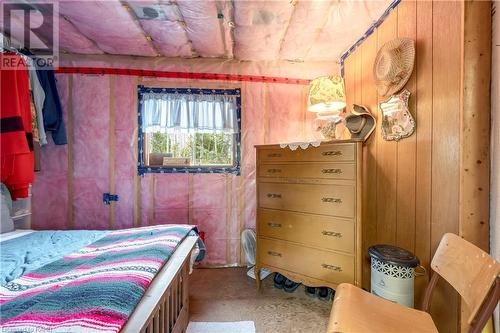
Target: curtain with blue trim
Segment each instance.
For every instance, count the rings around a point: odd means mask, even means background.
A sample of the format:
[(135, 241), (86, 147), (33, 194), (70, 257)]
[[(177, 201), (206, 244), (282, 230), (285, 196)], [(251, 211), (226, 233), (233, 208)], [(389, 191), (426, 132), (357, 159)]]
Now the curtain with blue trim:
[(237, 108), (237, 100), (236, 95), (164, 93), (142, 93), (142, 132), (149, 133), (159, 132), (164, 133), (188, 133), (203, 132), (212, 133), (216, 132), (223, 133), (238, 133)]

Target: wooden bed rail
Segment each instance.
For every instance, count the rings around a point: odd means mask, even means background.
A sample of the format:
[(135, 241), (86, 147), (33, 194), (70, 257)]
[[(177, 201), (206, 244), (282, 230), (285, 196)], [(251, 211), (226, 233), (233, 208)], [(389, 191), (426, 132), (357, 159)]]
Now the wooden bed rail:
[(188, 306), (189, 302), (188, 289), (188, 280), (189, 264), (183, 266), (180, 273), (175, 277), (163, 298), (148, 320), (145, 327), (141, 330), (141, 333), (184, 333), (188, 322)]
[(190, 263), (190, 255), (198, 236), (189, 236), (182, 242), (169, 260), (154, 279), (121, 332), (122, 333), (185, 333), (189, 319), (189, 290), (188, 286)]

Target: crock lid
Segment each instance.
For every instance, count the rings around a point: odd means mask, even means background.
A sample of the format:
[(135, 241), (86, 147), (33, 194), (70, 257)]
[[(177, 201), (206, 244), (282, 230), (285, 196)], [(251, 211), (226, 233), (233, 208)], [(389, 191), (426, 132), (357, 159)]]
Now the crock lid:
[(385, 262), (396, 265), (407, 267), (417, 267), (420, 263), (418, 258), (412, 253), (402, 248), (396, 246), (383, 244), (380, 244), (369, 247), (368, 252), (370, 256), (379, 260)]

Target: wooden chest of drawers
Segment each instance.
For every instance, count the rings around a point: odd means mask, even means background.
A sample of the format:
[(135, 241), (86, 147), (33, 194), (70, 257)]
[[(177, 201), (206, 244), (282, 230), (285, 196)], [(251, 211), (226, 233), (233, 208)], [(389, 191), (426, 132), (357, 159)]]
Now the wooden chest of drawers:
[(362, 143), (353, 141), (323, 142), (319, 147), (299, 148), (293, 151), (288, 148), (281, 148), (277, 145), (267, 145), (257, 146), (257, 253), (256, 267), (257, 275), (263, 267), (282, 274), (295, 281), (310, 286), (327, 286), (333, 288), (344, 281), (361, 286), (361, 267), (362, 261), (361, 238), (361, 179)]

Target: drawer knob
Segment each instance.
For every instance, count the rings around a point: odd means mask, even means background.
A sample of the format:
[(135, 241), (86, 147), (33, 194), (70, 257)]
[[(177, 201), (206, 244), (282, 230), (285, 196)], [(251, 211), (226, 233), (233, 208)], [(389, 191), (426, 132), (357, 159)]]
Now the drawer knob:
[(268, 226), (272, 228), (281, 228), (282, 226), (282, 224), (278, 223), (271, 222), (267, 223)]
[(335, 168), (337, 169), (322, 169), (322, 173), (327, 174), (340, 174), (342, 173), (342, 169), (341, 169)]
[(322, 155), (325, 156), (338, 156), (342, 155), (342, 151), (336, 150), (334, 151), (328, 151), (322, 152)]
[(271, 153), (267, 155), (267, 157), (272, 158), (277, 157), (281, 157), (281, 154), (279, 153)]
[(282, 254), (277, 252), (271, 251), (266, 252), (269, 254), (267, 255), (278, 257), (282, 257)]
[(322, 202), (329, 203), (342, 203), (342, 199), (338, 198), (328, 197), (323, 197), (322, 200)]
[(270, 173), (274, 173), (272, 174), (276, 173), (280, 173), (283, 171), (280, 169), (268, 169), (267, 172)]
[(281, 194), (277, 193), (268, 193), (267, 196), (269, 198), (282, 198)]
[(332, 265), (326, 264), (322, 264), (321, 266), (325, 269), (332, 270), (338, 272), (342, 272), (342, 268), (339, 266)]
[(325, 230), (321, 232), (324, 236), (328, 236), (341, 238), (342, 237), (342, 233), (332, 231), (328, 231)]

